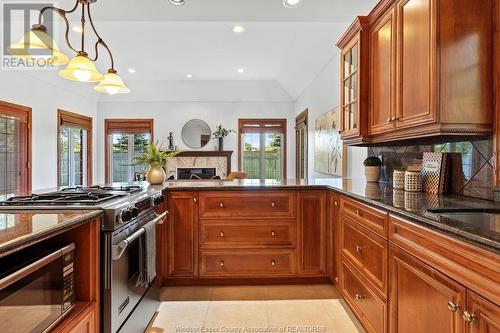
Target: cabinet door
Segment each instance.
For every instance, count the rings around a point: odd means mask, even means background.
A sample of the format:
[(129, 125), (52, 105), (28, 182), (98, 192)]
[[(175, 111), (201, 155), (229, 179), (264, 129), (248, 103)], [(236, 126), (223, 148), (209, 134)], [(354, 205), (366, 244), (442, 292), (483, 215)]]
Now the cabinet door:
[(371, 85), (370, 124), (371, 134), (383, 132), (390, 130), (394, 127), (395, 113), (395, 59), (396, 55), (395, 12), (395, 8), (386, 14), (372, 29), (370, 33), (371, 57)]
[(339, 255), (340, 252), (339, 247), (339, 235), (340, 201), (339, 197), (329, 192), (328, 208), (329, 214), (328, 213), (327, 234), (327, 274), (330, 279), (333, 283), (338, 283)]
[(465, 288), (456, 282), (431, 268), (417, 259), (391, 245), (390, 259), (390, 333), (419, 333), (428, 332), (451, 333), (460, 333), (464, 331), (464, 322), (460, 316), (465, 303)]
[(400, 0), (397, 5), (397, 71), (397, 118), (396, 127), (410, 127), (435, 120), (436, 108), (435, 102), (436, 86), (436, 73), (435, 55), (437, 54), (436, 45), (436, 5), (438, 1), (430, 0)]
[(359, 79), (360, 39), (359, 33), (342, 51), (341, 56), (341, 123), (342, 136), (345, 137), (355, 136), (359, 134), (359, 88), (360, 90)]
[(168, 277), (198, 277), (198, 192), (170, 192), (168, 196), (169, 217), (168, 222)]
[(301, 191), (299, 194), (299, 247), (300, 251), (298, 272), (302, 275), (317, 276), (326, 276), (326, 191)]
[(467, 309), (464, 313), (463, 317), (466, 322), (466, 333), (500, 333), (500, 307), (488, 301), (476, 294), (468, 290), (467, 293)]

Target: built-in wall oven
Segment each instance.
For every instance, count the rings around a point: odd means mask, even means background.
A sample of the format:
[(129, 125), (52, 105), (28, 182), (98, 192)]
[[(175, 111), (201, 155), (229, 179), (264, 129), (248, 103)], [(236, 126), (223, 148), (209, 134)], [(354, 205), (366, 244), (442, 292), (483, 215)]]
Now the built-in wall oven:
[(8, 318), (0, 323), (0, 332), (5, 333), (41, 333), (50, 331), (75, 307), (74, 278), (74, 256), (75, 246), (73, 243), (64, 247), (48, 249), (42, 249), (35, 246), (0, 259), (0, 318)]

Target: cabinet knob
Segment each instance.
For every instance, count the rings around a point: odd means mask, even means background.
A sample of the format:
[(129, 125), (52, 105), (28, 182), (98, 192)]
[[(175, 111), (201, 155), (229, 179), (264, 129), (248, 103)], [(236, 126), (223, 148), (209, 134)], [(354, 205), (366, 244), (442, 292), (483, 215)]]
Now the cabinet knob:
[(447, 305), (448, 309), (452, 312), (456, 312), (459, 307), (459, 306), (451, 301), (449, 301)]
[(271, 205), (273, 207), (277, 206), (276, 205), (275, 202), (272, 202)]
[(221, 267), (224, 266), (224, 261), (222, 260), (220, 260), (219, 264)]
[(467, 311), (464, 311), (462, 316), (465, 321), (467, 322), (471, 322), (475, 320), (476, 318), (476, 316)]
[(223, 202), (220, 202), (219, 205), (221, 208), (224, 208), (224, 206)]
[(224, 237), (224, 233), (222, 230), (220, 233), (220, 237)]
[(356, 210), (356, 212), (355, 212), (357, 216), (361, 216), (362, 215), (360, 210)]
[(197, 201), (197, 198), (195, 196), (193, 199), (194, 203), (198, 202)]
[(334, 201), (334, 206), (336, 207), (340, 206), (339, 205), (338, 201)]
[(356, 248), (356, 252), (361, 253), (362, 252), (362, 248), (364, 247), (357, 245)]
[(387, 118), (387, 123), (391, 123), (392, 121), (391, 117)]
[(355, 296), (356, 300), (360, 300), (364, 299), (364, 296), (360, 294), (356, 294)]
[(273, 237), (277, 236), (276, 235), (275, 231), (271, 231), (271, 236)]
[(276, 260), (272, 259), (274, 260), (271, 260), (271, 265), (274, 266), (276, 265)]

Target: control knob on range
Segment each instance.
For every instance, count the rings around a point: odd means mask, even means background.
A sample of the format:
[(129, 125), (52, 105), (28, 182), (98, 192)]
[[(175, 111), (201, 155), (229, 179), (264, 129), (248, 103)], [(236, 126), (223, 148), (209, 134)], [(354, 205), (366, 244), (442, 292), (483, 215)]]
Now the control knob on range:
[(120, 218), (119, 218), (121, 223), (127, 222), (131, 220), (132, 220), (133, 216), (132, 210), (129, 208), (124, 208), (120, 213)]
[(139, 208), (138, 208), (134, 206), (133, 205), (130, 209), (132, 213), (132, 215), (134, 218), (138, 216), (140, 212)]
[(156, 206), (161, 205), (159, 204), (163, 203), (164, 199), (164, 195), (158, 195), (153, 198), (153, 204)]

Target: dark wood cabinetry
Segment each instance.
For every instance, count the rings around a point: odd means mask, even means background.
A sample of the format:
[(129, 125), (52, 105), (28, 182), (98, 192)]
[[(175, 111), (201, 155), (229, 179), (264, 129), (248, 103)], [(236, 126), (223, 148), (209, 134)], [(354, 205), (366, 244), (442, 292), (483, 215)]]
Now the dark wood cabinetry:
[[(494, 89), (494, 9), (494, 0), (382, 0), (367, 17), (358, 17), (337, 45), (342, 49), (341, 82), (341, 114), (345, 116), (348, 103), (353, 102), (345, 97), (349, 83), (345, 55), (352, 53), (352, 46), (359, 43), (359, 31), (369, 31), (369, 43), (360, 49), (357, 68), (368, 68), (369, 83), (364, 89), (360, 86), (354, 95), (360, 101), (368, 100), (366, 107), (355, 107), (356, 129), (369, 128), (368, 133), (352, 129), (351, 123), (341, 119), (347, 145), (388, 142), (398, 140), (441, 135), (484, 135), (493, 133)], [(368, 59), (362, 57), (363, 51), (370, 55)], [(359, 22), (366, 22), (361, 30)], [(364, 83), (361, 75), (359, 82)]]
[(467, 291), (467, 307), (462, 316), (465, 322), (466, 328), (465, 332), (470, 333), (500, 333), (500, 307), (490, 302), (482, 297), (471, 291)]
[(326, 191), (300, 191), (298, 194), (299, 207), (298, 211), (299, 247), (299, 260), (298, 271), (299, 275), (322, 276), (326, 275)]
[(168, 218), (167, 245), (167, 277), (187, 277), (194, 278), (198, 276), (198, 192), (170, 192), (167, 197), (168, 199), (168, 208), (169, 214)]
[(333, 283), (338, 283), (339, 259), (340, 252), (339, 248), (340, 216), (340, 197), (335, 194), (331, 192), (328, 194), (327, 237), (327, 253), (326, 257), (327, 263), (327, 274), (330, 279)]

